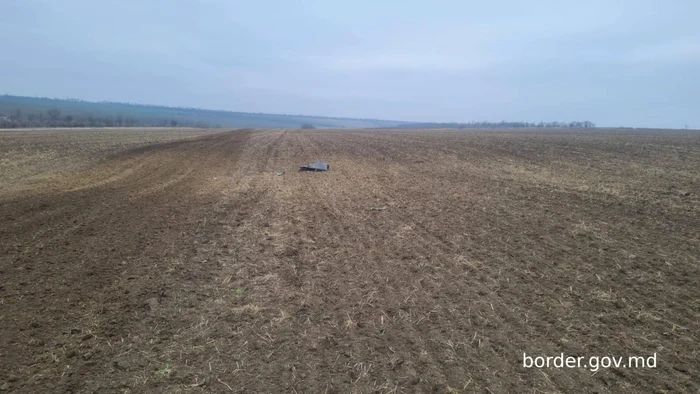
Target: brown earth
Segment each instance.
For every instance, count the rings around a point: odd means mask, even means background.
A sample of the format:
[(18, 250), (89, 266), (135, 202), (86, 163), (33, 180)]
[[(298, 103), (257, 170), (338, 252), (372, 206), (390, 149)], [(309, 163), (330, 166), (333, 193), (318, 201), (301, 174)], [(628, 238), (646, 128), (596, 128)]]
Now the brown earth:
[[(240, 130), (211, 135), (187, 132), (166, 143), (142, 130), (143, 140), (90, 147), (88, 132), (64, 132), (50, 142), (59, 153), (49, 169), (41, 158), (43, 151), (26, 142), (36, 132), (0, 134), (0, 219), (0, 391), (24, 393), (176, 393), (181, 392), (304, 393), (700, 393), (700, 137), (698, 133), (635, 131), (508, 132)], [(563, 352), (566, 356), (657, 356), (657, 368), (523, 368), (523, 355), (556, 356)], [(328, 173), (298, 173), (297, 166), (319, 160), (331, 163)], [(21, 157), (27, 165), (11, 166)]]

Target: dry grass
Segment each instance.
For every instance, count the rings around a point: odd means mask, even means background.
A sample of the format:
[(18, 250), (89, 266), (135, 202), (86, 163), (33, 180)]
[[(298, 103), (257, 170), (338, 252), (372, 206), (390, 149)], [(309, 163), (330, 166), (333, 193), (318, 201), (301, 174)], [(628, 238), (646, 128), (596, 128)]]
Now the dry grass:
[(0, 130), (0, 193), (17, 192), (29, 192), (35, 189), (50, 186), (64, 179), (67, 173), (79, 171), (110, 155), (130, 149), (157, 143), (193, 138), (222, 131), (213, 129), (155, 129), (42, 129), (20, 130)]

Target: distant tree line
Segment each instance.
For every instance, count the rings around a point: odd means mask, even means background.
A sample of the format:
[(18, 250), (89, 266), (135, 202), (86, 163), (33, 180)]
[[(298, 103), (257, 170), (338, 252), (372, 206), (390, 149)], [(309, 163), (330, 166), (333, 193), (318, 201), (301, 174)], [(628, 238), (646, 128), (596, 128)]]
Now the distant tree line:
[(458, 129), (473, 128), (592, 128), (596, 127), (595, 123), (588, 121), (559, 122), (555, 121), (549, 122), (524, 122), (520, 121), (510, 122), (505, 121), (495, 122), (479, 121), (481, 122), (455, 123), (419, 123), (403, 124), (395, 127), (400, 128), (423, 128), (454, 128)]
[[(108, 115), (98, 116), (88, 115), (76, 116), (69, 114), (64, 114), (59, 108), (52, 108), (43, 112), (23, 114), (22, 110), (18, 108), (13, 111), (9, 114), (0, 114), (0, 128), (32, 128), (55, 127), (166, 127), (186, 127), (207, 128), (211, 126), (203, 122), (195, 122), (163, 118), (164, 119), (140, 119), (132, 117), (120, 115), (112, 116)], [(214, 127), (221, 127), (217, 125)]]
[(337, 118), (314, 116), (269, 114), (225, 111), (112, 102), (91, 102), (75, 99), (61, 99), (0, 95), (0, 128), (43, 127), (223, 127), (298, 128), (318, 127), (325, 128), (389, 128), (393, 127), (410, 128), (584, 128), (596, 127), (594, 123), (588, 121), (572, 122), (480, 122), (458, 123), (409, 123), (385, 120)]
[(138, 121), (138, 125), (142, 126), (153, 125), (162, 126), (162, 120), (174, 120), (184, 126), (195, 125), (205, 123), (211, 127), (222, 127), (298, 128), (300, 124), (305, 123), (334, 128), (393, 127), (403, 122), (386, 120), (346, 118), (317, 116), (261, 113), (220, 110), (212, 110), (197, 108), (142, 104), (107, 101), (94, 102), (76, 99), (16, 96), (7, 94), (0, 94), (0, 122), (4, 117), (8, 119), (11, 112), (20, 107), (24, 114), (42, 112), (46, 118), (47, 109), (54, 108), (60, 109), (64, 114), (68, 113), (81, 122), (87, 122), (87, 115), (102, 119), (109, 115), (116, 117), (117, 113)]

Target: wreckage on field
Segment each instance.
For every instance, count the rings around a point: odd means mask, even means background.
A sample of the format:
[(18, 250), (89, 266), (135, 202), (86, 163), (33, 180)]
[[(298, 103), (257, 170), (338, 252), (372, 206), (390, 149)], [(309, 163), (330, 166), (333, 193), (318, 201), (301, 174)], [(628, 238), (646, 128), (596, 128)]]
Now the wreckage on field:
[(299, 171), (313, 171), (315, 172), (320, 171), (328, 171), (330, 166), (326, 163), (322, 162), (317, 162), (312, 164), (306, 165), (300, 167)]

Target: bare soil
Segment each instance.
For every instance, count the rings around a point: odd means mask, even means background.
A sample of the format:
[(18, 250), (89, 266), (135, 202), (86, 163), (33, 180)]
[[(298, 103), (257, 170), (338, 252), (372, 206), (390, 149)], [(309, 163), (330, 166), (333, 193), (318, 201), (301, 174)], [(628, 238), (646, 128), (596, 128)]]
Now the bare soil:
[[(114, 129), (101, 138), (79, 131), (0, 133), (0, 391), (23, 393), (349, 393), (699, 393), (700, 385), (700, 134), (693, 132), (647, 131), (382, 131), (238, 130), (215, 134), (198, 130), (171, 134), (141, 130), (120, 135)], [(657, 368), (523, 368), (523, 353), (534, 356), (657, 356)], [(296, 172), (299, 166), (317, 161), (330, 162), (331, 171), (319, 173)], [(48, 167), (46, 152), (54, 152)]]

